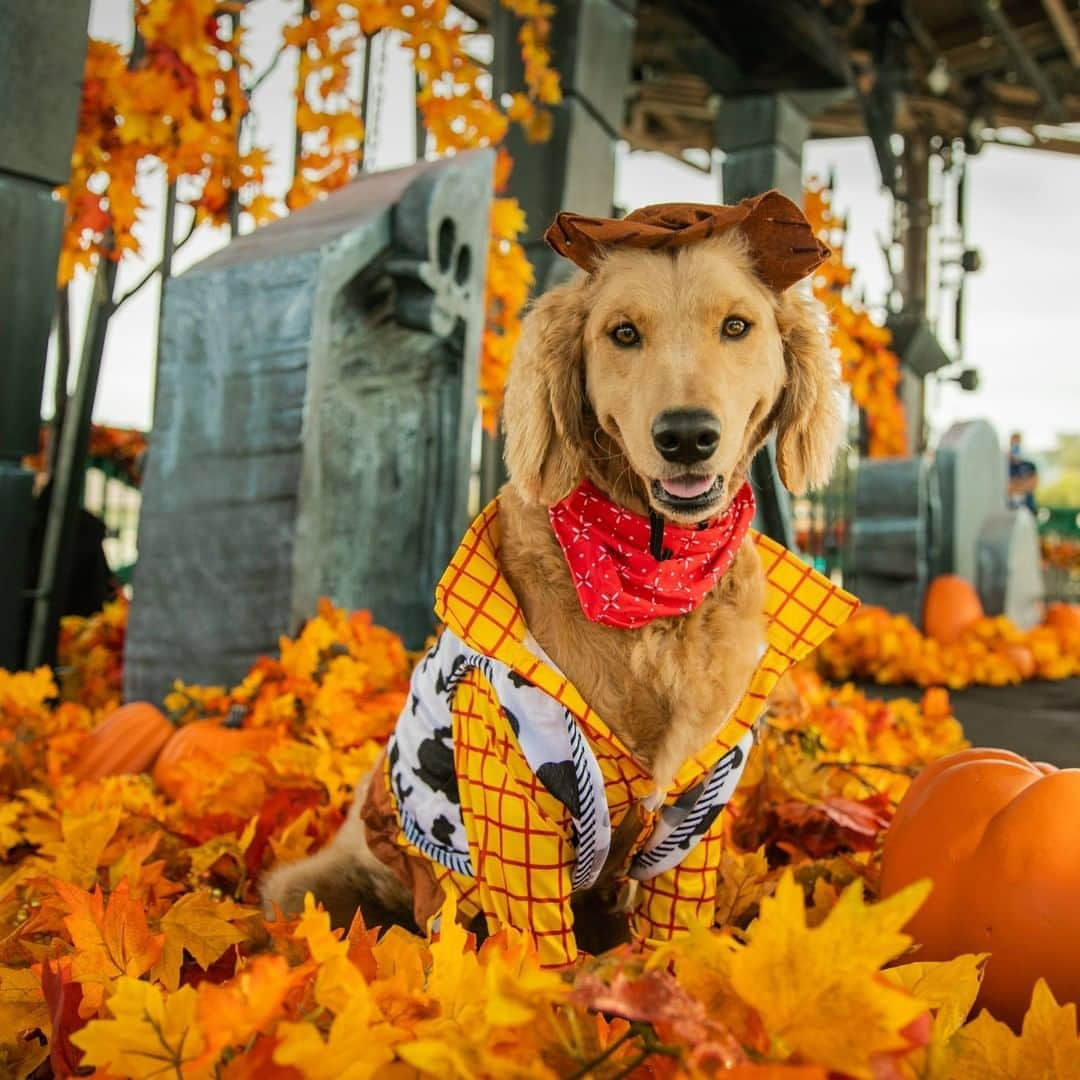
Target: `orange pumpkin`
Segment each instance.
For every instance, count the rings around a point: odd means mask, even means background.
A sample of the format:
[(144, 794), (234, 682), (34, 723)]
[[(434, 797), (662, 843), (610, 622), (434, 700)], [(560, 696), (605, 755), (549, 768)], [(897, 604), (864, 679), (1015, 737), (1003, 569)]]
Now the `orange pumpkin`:
[(1062, 603), (1053, 603), (1047, 606), (1045, 624), (1059, 632), (1080, 634), (1080, 604)]
[(1020, 643), (1006, 644), (1001, 650), (1002, 654), (1016, 669), (1021, 679), (1026, 680), (1030, 679), (1035, 675), (1037, 668), (1035, 657), (1030, 648)]
[(924, 603), (923, 626), (926, 634), (943, 644), (951, 644), (984, 615), (983, 607), (973, 586), (965, 579), (957, 575), (941, 575), (933, 580), (928, 589)]
[(84, 753), (75, 765), (73, 772), (76, 780), (98, 780), (108, 775), (124, 773), (138, 773), (149, 769), (162, 748), (177, 731), (160, 710), (148, 702), (133, 702), (116, 708), (91, 732)]
[(1038, 977), (1045, 977), (1059, 1002), (1080, 1002), (1080, 846), (1075, 824), (1080, 818), (1080, 769), (1059, 769), (1004, 750), (973, 748), (934, 761), (914, 780), (899, 807), (884, 842), (881, 892), (884, 897), (921, 878), (931, 878), (934, 891), (906, 928), (921, 946), (918, 960), (945, 960), (967, 952), (991, 953), (978, 1002), (1000, 1020), (1019, 1025)]
[(191, 755), (206, 755), (224, 759), (243, 751), (261, 751), (269, 748), (279, 737), (276, 731), (266, 728), (233, 728), (225, 726), (221, 719), (210, 718), (191, 722), (180, 727), (160, 752), (153, 770), (153, 778), (159, 789), (170, 798), (178, 798), (185, 774), (180, 764)]

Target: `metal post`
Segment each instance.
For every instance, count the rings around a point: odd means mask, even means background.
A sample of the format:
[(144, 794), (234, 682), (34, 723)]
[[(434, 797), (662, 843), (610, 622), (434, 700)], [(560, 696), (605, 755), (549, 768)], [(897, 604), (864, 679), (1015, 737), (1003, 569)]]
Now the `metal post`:
[[(929, 140), (923, 132), (913, 131), (905, 134), (902, 161), (902, 184), (904, 212), (902, 237), (904, 260), (901, 288), (904, 314), (924, 318), (927, 312), (928, 262), (929, 231), (932, 213), (929, 196), (930, 162)], [(905, 368), (902, 373), (901, 395), (907, 418), (909, 453), (921, 454), (926, 446), (925, 381), (923, 376)]]
[(117, 262), (104, 256), (99, 262), (88, 317), (76, 387), (70, 402), (58, 449), (27, 651), (28, 665), (32, 667), (54, 661), (57, 630), (68, 586), (82, 492), (82, 481), (88, 449), (92, 412), (109, 320), (112, 313)]
[[(775, 187), (798, 203), (802, 203), (802, 148), (809, 134), (809, 119), (803, 109), (786, 94), (757, 94), (725, 101), (717, 117), (716, 135), (717, 147), (725, 152), (722, 168), (722, 198), (728, 205)], [(790, 499), (779, 478), (774, 441), (770, 441), (756, 456), (751, 467), (751, 481), (758, 503), (755, 527), (790, 549), (795, 549), (794, 525)]]

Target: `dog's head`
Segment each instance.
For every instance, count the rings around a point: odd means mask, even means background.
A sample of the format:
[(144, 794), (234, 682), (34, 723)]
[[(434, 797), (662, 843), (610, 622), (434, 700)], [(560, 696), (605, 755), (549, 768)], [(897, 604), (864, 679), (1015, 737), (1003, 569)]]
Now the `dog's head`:
[(668, 519), (685, 524), (712, 517), (729, 502), (746, 477), (753, 455), (775, 431), (780, 478), (794, 494), (828, 481), (842, 429), (837, 362), (830, 351), (824, 307), (796, 286), (778, 292), (765, 284), (755, 270), (748, 243), (738, 231), (666, 251), (616, 248), (599, 257), (589, 272), (542, 295), (529, 312), (509, 376), (504, 407), (506, 458), (512, 482), (525, 499), (550, 505), (560, 501), (587, 475), (623, 506), (650, 506)]

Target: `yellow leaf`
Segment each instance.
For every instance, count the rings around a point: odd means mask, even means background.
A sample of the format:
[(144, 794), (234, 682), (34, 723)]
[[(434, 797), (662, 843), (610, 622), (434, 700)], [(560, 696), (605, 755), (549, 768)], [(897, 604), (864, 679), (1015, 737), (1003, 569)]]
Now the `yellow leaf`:
[(903, 987), (930, 1007), (934, 1014), (930, 1044), (912, 1055), (911, 1064), (919, 1073), (931, 1076), (949, 1076), (949, 1041), (964, 1023), (974, 1005), (980, 986), (987, 954), (967, 954), (946, 962), (915, 962), (891, 968), (882, 973), (885, 977)]
[(28, 1061), (26, 1054), (37, 1047), (37, 1040), (26, 1041), (17, 1037), (18, 1033), (39, 1028), (49, 1031), (49, 1014), (38, 977), (28, 968), (0, 967), (0, 1065), (20, 1066), (17, 1076), (29, 1075), (37, 1063)]
[(64, 812), (61, 821), (62, 841), (47, 845), (41, 854), (54, 858), (55, 862), (52, 872), (54, 876), (84, 889), (90, 888), (97, 880), (97, 870), (102, 853), (118, 827), (122, 813), (121, 807), (115, 805), (83, 814)]
[(994, 1019), (985, 1010), (973, 1021), (958, 1031), (951, 1042), (947, 1076), (952, 1080), (1054, 1080), (1080, 1076), (1080, 1039), (1077, 1034), (1076, 1004), (1058, 1005), (1046, 982), (1040, 978), (1033, 991), (1032, 1000), (1018, 1037), (1007, 1025)]
[(725, 849), (722, 854), (716, 903), (716, 923), (721, 927), (735, 922), (772, 890), (772, 883), (767, 880), (768, 866), (763, 846), (754, 852), (738, 853)]
[(16, 827), (22, 808), (18, 800), (10, 800), (0, 807), (0, 854), (5, 854), (23, 841), (23, 832)]
[(985, 961), (989, 954), (966, 954), (946, 962), (915, 962), (887, 969), (884, 973), (885, 977), (903, 987), (927, 1004), (935, 1013), (933, 1032), (934, 1041), (946, 1041), (963, 1025), (975, 1002), (982, 979)]
[(868, 905), (863, 900), (858, 882), (847, 888), (820, 927), (807, 927), (803, 894), (789, 870), (781, 880), (773, 897), (761, 900), (761, 917), (750, 927), (748, 946), (731, 957), (731, 981), (735, 992), (758, 1012), (770, 1038), (772, 1055), (785, 1059), (793, 1055), (857, 1077), (871, 1076), (871, 1055), (905, 1048), (909, 1044), (899, 1032), (926, 1009), (924, 1005), (907, 992), (879, 978), (880, 966), (904, 951), (911, 939), (899, 931), (926, 897), (930, 884), (920, 882), (885, 900)]
[(306, 941), (312, 958), (316, 963), (321, 964), (333, 957), (347, 957), (348, 946), (340, 933), (331, 929), (329, 914), (323, 908), (316, 906), (313, 895), (309, 892), (304, 897), (304, 910), (293, 936)]
[(301, 859), (308, 853), (312, 843), (312, 838), (307, 832), (308, 827), (315, 820), (314, 812), (309, 806), (281, 832), (280, 837), (270, 836), (270, 844), (274, 857), (274, 865), (281, 865)]
[(154, 977), (160, 979), (167, 990), (175, 991), (179, 985), (183, 953), (186, 949), (204, 971), (230, 947), (245, 940), (245, 933), (232, 924), (257, 914), (257, 909), (241, 906), (228, 899), (216, 900), (209, 891), (202, 889), (185, 895), (173, 905), (161, 920), (164, 941), (162, 957), (154, 970)]
[(279, 1023), (276, 1032), (278, 1044), (272, 1057), (276, 1064), (296, 1066), (308, 1080), (366, 1080), (377, 1075), (394, 1057), (393, 1045), (401, 1039), (401, 1034), (382, 1020), (365, 984), (353, 997), (345, 1010), (335, 1018), (326, 1041), (312, 1025), (304, 1023)]
[(171, 1075), (191, 1080), (214, 1076), (212, 1064), (199, 1065), (198, 1060), (205, 1050), (203, 1036), (196, 1022), (197, 991), (187, 986), (166, 997), (157, 985), (129, 977), (117, 979), (117, 991), (108, 999), (108, 1007), (114, 1019), (92, 1021), (71, 1036), (72, 1043), (84, 1051), (83, 1064), (106, 1068), (110, 1074), (140, 1080)]

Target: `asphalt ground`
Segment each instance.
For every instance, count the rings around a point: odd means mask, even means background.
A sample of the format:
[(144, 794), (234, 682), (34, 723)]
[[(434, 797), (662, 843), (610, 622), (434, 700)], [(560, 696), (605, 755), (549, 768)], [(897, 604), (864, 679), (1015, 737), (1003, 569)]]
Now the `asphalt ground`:
[[(963, 726), (967, 737), (972, 744), (1010, 749), (1032, 760), (1046, 761), (1061, 767), (1080, 768), (1080, 677), (1057, 682), (1029, 681), (1018, 686), (996, 687), (979, 686), (960, 691), (949, 691), (954, 713)], [(865, 685), (861, 687), (868, 695), (888, 699), (899, 697), (919, 698), (923, 691), (918, 687)]]

